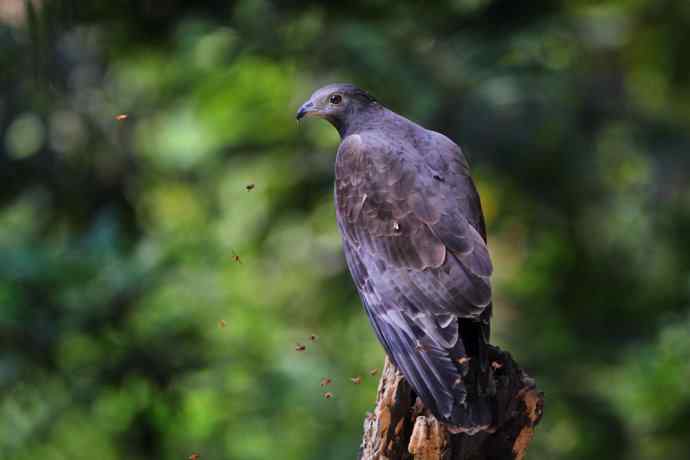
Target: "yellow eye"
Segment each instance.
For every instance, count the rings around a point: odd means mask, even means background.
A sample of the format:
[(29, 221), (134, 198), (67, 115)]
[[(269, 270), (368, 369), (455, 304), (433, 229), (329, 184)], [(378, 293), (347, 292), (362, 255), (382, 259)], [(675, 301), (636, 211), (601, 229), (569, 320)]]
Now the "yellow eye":
[(336, 105), (341, 103), (342, 99), (341, 95), (335, 94), (331, 96), (330, 95), (329, 102), (332, 104)]

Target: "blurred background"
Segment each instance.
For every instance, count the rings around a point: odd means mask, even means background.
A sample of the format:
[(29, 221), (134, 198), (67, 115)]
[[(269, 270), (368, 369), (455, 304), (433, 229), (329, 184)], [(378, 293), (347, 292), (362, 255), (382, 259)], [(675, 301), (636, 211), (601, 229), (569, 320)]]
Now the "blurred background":
[(295, 123), (294, 112), (315, 88), (334, 81), (351, 81), (371, 91), (384, 105), (456, 140), (468, 155), (481, 193), (496, 270), (494, 343), (509, 350), (546, 393), (546, 412), (528, 456), (533, 459), (687, 459), (690, 446), (690, 5), (689, 1), (569, 1), (449, 0), (436, 2), (362, 1), (351, 2), (178, 0), (0, 0), (0, 457), (10, 459), (184, 459), (196, 451), (204, 459), (352, 459), (360, 443), (362, 420), (375, 401), (377, 378), (368, 372), (383, 365), (383, 353), (369, 327), (344, 264), (332, 204), (333, 163), (338, 133), (321, 120)]

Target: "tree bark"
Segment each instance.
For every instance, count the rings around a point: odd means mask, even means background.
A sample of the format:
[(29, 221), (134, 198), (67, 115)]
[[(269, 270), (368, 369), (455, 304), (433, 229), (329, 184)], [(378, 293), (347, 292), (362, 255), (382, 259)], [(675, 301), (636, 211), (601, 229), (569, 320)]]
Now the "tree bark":
[(490, 428), (473, 435), (461, 433), (453, 434), (424, 407), (411, 388), (387, 357), (379, 384), (377, 401), (374, 413), (368, 413), (364, 423), (364, 433), (358, 460), (523, 460), (528, 446), (534, 434), (534, 429), (541, 418), (543, 409), (543, 393), (538, 391), (534, 382), (515, 362), (509, 354), (496, 347), (491, 347), (489, 354), (494, 371), (496, 391), (496, 403), (493, 409), (495, 422)]

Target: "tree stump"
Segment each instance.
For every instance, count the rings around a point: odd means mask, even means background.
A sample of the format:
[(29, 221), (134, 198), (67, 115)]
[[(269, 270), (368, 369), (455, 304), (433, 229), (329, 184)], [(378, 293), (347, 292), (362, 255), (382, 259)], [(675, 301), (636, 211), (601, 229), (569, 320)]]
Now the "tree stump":
[(535, 383), (515, 362), (508, 353), (492, 346), (489, 353), (490, 362), (495, 363), (494, 380), (496, 391), (496, 403), (494, 407), (494, 425), (473, 435), (451, 432), (446, 425), (437, 421), (416, 396), (411, 388), (387, 357), (379, 383), (377, 400), (374, 412), (368, 413), (364, 423), (364, 433), (358, 460), (522, 460), (543, 412), (543, 394), (537, 390)]

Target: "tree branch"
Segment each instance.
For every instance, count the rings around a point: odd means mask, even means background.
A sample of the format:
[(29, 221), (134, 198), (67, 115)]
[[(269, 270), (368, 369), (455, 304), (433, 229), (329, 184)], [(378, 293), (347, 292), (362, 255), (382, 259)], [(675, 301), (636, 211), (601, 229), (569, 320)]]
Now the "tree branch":
[(424, 407), (402, 376), (387, 357), (379, 384), (377, 401), (374, 413), (368, 413), (364, 423), (364, 433), (358, 459), (366, 460), (523, 460), (528, 446), (534, 435), (534, 429), (541, 418), (543, 410), (543, 393), (538, 391), (534, 382), (515, 362), (509, 354), (496, 347), (490, 347), (489, 356), (495, 368), (494, 377), (496, 392), (496, 403), (493, 409), (495, 423), (490, 427), (474, 435), (451, 433), (446, 425), (439, 422)]

